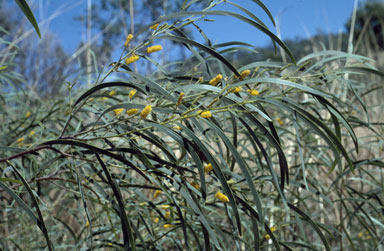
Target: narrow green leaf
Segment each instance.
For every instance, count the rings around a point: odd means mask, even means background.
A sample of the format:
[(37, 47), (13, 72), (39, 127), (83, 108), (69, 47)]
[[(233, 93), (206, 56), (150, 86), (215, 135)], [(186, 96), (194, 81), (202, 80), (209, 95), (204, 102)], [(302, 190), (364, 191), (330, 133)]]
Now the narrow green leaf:
[[(54, 250), (54, 247), (49, 237), (49, 235), (45, 224), (43, 215), (42, 214), (36, 198), (32, 190), (27, 181), (26, 181), (18, 170), (18, 169), (11, 165), (11, 166), (13, 170), (21, 180), (26, 188), (28, 192), (31, 197), (33, 203), (36, 209), (37, 214), (39, 218), (38, 222), (38, 226), (41, 230), (43, 233), (46, 240), (49, 251)], [(11, 164), (10, 162), (7, 163)]]
[(33, 26), (35, 30), (39, 37), (40, 39), (41, 37), (40, 30), (38, 25), (32, 12), (29, 6), (25, 0), (15, 0), (15, 1), (19, 7), (23, 12), (24, 14)]
[(156, 39), (166, 39), (176, 41), (181, 43), (188, 44), (195, 46), (211, 55), (216, 58), (227, 66), (236, 76), (240, 76), (240, 74), (234, 66), (224, 57), (223, 56), (212, 49), (193, 40), (191, 40), (187, 38), (175, 36), (158, 36), (160, 37), (156, 37)]
[[(95, 153), (96, 157), (102, 168), (110, 186), (112, 189), (115, 197), (118, 203), (119, 210), (118, 210), (121, 221), (124, 241), (124, 250), (136, 250), (136, 245), (134, 241), (131, 225), (130, 224), (126, 214), (123, 199), (120, 190), (116, 183), (112, 178), (107, 168), (104, 163), (101, 159), (99, 155)], [(131, 248), (128, 247), (130, 246)]]
[(0, 182), (0, 187), (5, 191), (19, 204), (29, 216), (36, 225), (38, 226), (40, 225), (40, 221), (39, 220), (34, 214), (31, 208), (15, 193), (5, 184), (1, 181)]
[(254, 185), (253, 182), (251, 175), (249, 172), (243, 159), (235, 148), (231, 142), (220, 129), (213, 123), (208, 120), (205, 122), (218, 134), (225, 144), (230, 150), (232, 154), (240, 168), (243, 174), (252, 193), (254, 201), (256, 205), (257, 210), (261, 220), (261, 224), (265, 223), (264, 222), (263, 219), (264, 215), (261, 203), (261, 201)]
[(166, 16), (160, 18), (156, 20), (156, 22), (160, 22), (180, 17), (188, 16), (201, 15), (213, 15), (226, 16), (230, 16), (234, 17), (251, 25), (260, 30), (264, 33), (268, 35), (272, 40), (280, 45), (288, 55), (294, 63), (296, 62), (294, 56), (287, 46), (274, 34), (268, 29), (262, 25), (248, 18), (247, 18), (240, 14), (234, 12), (217, 10), (217, 11), (184, 12), (174, 13), (176, 14), (170, 14)]
[(137, 84), (135, 84), (127, 82), (107, 82), (95, 86), (90, 89), (83, 94), (75, 101), (74, 106), (75, 106), (83, 100), (90, 96), (92, 94), (98, 91), (106, 88), (119, 86), (122, 87), (128, 87), (133, 88), (145, 94), (148, 93)]
[(204, 154), (208, 161), (212, 166), (214, 170), (215, 173), (220, 181), (221, 184), (225, 193), (228, 197), (236, 219), (238, 230), (240, 235), (241, 233), (241, 224), (240, 217), (236, 203), (234, 199), (233, 194), (230, 187), (229, 186), (222, 171), (215, 158), (213, 157), (205, 146), (195, 134), (188, 128), (183, 125), (180, 124), (180, 125), (185, 133), (190, 137), (191, 137), (192, 141), (197, 144), (200, 149)]
[(290, 203), (288, 203), (288, 205), (289, 207), (300, 215), (304, 221), (307, 221), (314, 229), (317, 232), (321, 239), (324, 245), (325, 249), (330, 251), (331, 249), (329, 245), (327, 240), (321, 231), (316, 223), (306, 214), (298, 208), (292, 204)]

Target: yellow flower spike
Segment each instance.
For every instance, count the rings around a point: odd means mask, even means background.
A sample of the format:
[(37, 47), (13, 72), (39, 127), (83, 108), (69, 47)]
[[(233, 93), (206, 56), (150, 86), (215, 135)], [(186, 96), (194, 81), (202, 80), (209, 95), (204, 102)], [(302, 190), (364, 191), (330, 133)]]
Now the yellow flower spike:
[(152, 221), (156, 224), (159, 222), (159, 218), (157, 217)]
[[(274, 226), (270, 228), (271, 232), (274, 232), (278, 229), (276, 228), (278, 227)], [(269, 240), (271, 238), (269, 234), (266, 234), (265, 237), (266, 240)]]
[(203, 118), (210, 118), (212, 115), (210, 111), (205, 111), (203, 112), (199, 115)]
[(137, 55), (132, 55), (132, 56), (125, 59), (125, 63), (128, 64), (134, 63), (134, 62), (138, 61), (140, 57)]
[(160, 190), (156, 190), (154, 194), (153, 199), (155, 199), (163, 192)]
[(35, 133), (35, 131), (33, 129), (31, 132), (30, 130), (29, 137), (32, 137)]
[(168, 210), (165, 214), (165, 216), (164, 214), (165, 219), (169, 219), (170, 218), (171, 212)]
[(138, 91), (136, 89), (132, 89), (129, 93), (129, 97), (131, 100), (136, 93)]
[(128, 109), (127, 112), (128, 115), (130, 116), (135, 114), (138, 113), (139, 110), (135, 108), (131, 108), (133, 109)]
[(230, 185), (237, 183), (236, 182), (236, 181), (232, 179), (231, 179), (226, 182)]
[(115, 94), (118, 93), (114, 90), (110, 91), (108, 95), (111, 96), (117, 95)]
[(183, 129), (179, 126), (174, 126), (173, 129), (177, 130), (181, 130)]
[(116, 116), (120, 115), (124, 110), (124, 108), (117, 108), (119, 109), (115, 109), (113, 110)]
[(231, 90), (232, 93), (238, 93), (243, 90), (242, 89), (239, 85), (238, 87), (236, 87), (232, 89)]
[(247, 90), (248, 93), (253, 96), (258, 96), (259, 95), (259, 91), (255, 89), (251, 89)]
[(220, 200), (220, 201), (224, 203), (228, 203), (229, 201), (228, 197), (224, 194), (220, 192), (217, 192), (215, 196), (216, 198)]
[(166, 229), (170, 228), (174, 225), (170, 224), (165, 224), (162, 226)]
[(363, 236), (363, 231), (359, 232), (357, 237), (361, 239)]
[(204, 172), (207, 173), (211, 172), (213, 169), (212, 164), (210, 163), (204, 166)]
[(242, 80), (248, 76), (250, 75), (251, 71), (248, 69), (243, 71), (240, 73), (240, 79)]
[(216, 77), (212, 78), (209, 82), (210, 85), (216, 86), (223, 78), (224, 77), (220, 74), (219, 73)]
[(279, 118), (276, 119), (276, 121), (280, 124), (278, 125), (283, 126), (284, 124), (284, 122)]
[(133, 38), (134, 37), (133, 34), (128, 34), (126, 38), (126, 40), (124, 44), (125, 47), (128, 47), (130, 42)]
[(155, 30), (158, 28), (159, 24), (160, 23), (155, 23), (157, 24), (152, 24), (154, 25), (150, 26), (150, 29)]
[(185, 95), (184, 91), (183, 93), (182, 91), (179, 95), (178, 100), (176, 106), (177, 107), (181, 104), (182, 100)]
[(100, 97), (98, 100), (102, 102), (108, 100), (108, 97)]
[(191, 185), (198, 190), (200, 189), (200, 185), (194, 181), (190, 183), (192, 184)]
[(170, 207), (170, 205), (164, 204), (165, 205), (160, 205), (159, 208), (164, 209), (169, 209)]
[(21, 137), (17, 139), (16, 142), (18, 144), (22, 144), (23, 140), (24, 142), (24, 137)]
[(142, 119), (144, 119), (150, 114), (152, 110), (152, 106), (148, 105), (141, 111), (140, 115)]
[(90, 225), (89, 221), (87, 220), (85, 224), (85, 228), (88, 228)]
[(147, 53), (150, 53), (148, 54), (155, 52), (161, 51), (163, 48), (161, 45), (153, 45), (155, 46), (151, 46), (147, 48)]
[(25, 115), (25, 118), (29, 118), (31, 116), (31, 112), (27, 111)]

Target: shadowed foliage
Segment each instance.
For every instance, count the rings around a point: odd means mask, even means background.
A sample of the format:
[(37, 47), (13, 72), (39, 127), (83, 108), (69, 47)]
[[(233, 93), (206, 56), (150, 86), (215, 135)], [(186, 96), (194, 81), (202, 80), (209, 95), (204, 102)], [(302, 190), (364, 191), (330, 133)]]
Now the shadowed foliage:
[[(212, 1), (202, 10), (193, 1), (183, 1), (180, 11), (160, 17), (128, 38), (120, 58), (103, 69), (93, 83), (79, 88), (68, 82), (68, 93), (54, 99), (43, 99), (25, 92), (12, 91), (1, 93), (0, 108), (0, 206), (2, 215), (0, 245), (1, 249), (50, 249), (197, 250), (332, 250), (382, 249), (383, 233), (383, 136), (382, 103), (372, 103), (372, 95), (382, 88), (380, 84), (384, 73), (377, 69), (371, 58), (336, 50), (319, 50), (299, 58), (258, 18), (240, 7), (241, 14), (220, 10), (223, 1)], [(223, 15), (238, 19), (269, 36), (275, 46), (282, 46), (291, 63), (257, 60), (241, 64), (231, 59), (231, 52), (240, 48), (259, 56), (240, 40), (216, 45), (204, 33), (205, 43), (199, 43), (182, 31), (185, 26), (196, 28), (194, 22)], [(172, 53), (172, 46), (162, 46), (166, 41), (172, 41), (185, 47), (188, 56), (185, 60), (163, 61), (160, 55)], [(3, 89), (7, 89), (10, 82), (19, 80), (8, 68), (0, 68)], [(142, 62), (150, 64), (154, 70), (143, 74), (134, 68)], [(274, 24), (269, 11), (260, 0), (253, 3), (267, 12), (265, 23)]]

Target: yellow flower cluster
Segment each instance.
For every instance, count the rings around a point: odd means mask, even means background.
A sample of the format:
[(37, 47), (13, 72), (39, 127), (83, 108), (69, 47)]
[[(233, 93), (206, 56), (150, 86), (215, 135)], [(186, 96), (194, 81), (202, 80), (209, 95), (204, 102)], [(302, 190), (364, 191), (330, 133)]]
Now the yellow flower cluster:
[(255, 89), (251, 89), (247, 90), (248, 93), (253, 96), (258, 96), (259, 95), (259, 91)]
[(152, 110), (152, 106), (148, 105), (141, 111), (140, 115), (142, 119), (144, 119), (150, 114)]
[(129, 93), (129, 97), (131, 100), (136, 93), (138, 91), (136, 89), (132, 89)]
[(127, 112), (128, 115), (130, 116), (135, 114), (138, 113), (139, 110), (135, 108), (131, 108), (133, 109), (128, 109)]
[(360, 240), (361, 239), (363, 238), (367, 240), (371, 239), (371, 237), (368, 231), (366, 230), (364, 231), (360, 231), (357, 236)]
[(32, 137), (35, 133), (34, 129), (33, 131), (32, 129), (29, 134), (30, 137)]
[(229, 201), (228, 197), (219, 191), (219, 192), (216, 193), (215, 197), (221, 201), (221, 202), (228, 203)]
[(240, 73), (240, 79), (242, 80), (248, 76), (250, 75), (251, 71), (248, 69), (243, 71)]
[(115, 109), (113, 110), (116, 116), (120, 115), (124, 110), (124, 108), (117, 108), (119, 109)]
[(203, 118), (210, 118), (212, 115), (210, 111), (205, 111), (203, 112), (199, 115)]
[(159, 222), (159, 218), (157, 217), (152, 221), (156, 224)]
[(109, 92), (109, 96), (113, 96), (116, 95), (117, 92), (114, 90), (113, 90)]
[(161, 209), (169, 209), (171, 206), (167, 204), (163, 204), (159, 206)]
[(153, 199), (155, 199), (163, 192), (160, 190), (156, 190), (153, 196)]
[(125, 47), (128, 47), (130, 42), (133, 38), (134, 37), (133, 34), (128, 34), (126, 38), (126, 40), (124, 44)]
[(165, 224), (162, 226), (166, 229), (170, 228), (174, 225), (170, 224)]
[[(274, 226), (270, 228), (271, 232), (274, 232), (278, 229), (276, 228), (278, 227)], [(266, 234), (265, 237), (266, 240), (269, 240), (270, 239), (270, 235), (268, 234)]]
[(31, 112), (27, 111), (25, 115), (25, 118), (29, 118), (31, 114)]
[(154, 25), (150, 26), (150, 29), (155, 30), (158, 28), (159, 24), (160, 23), (155, 23), (157, 24), (152, 24)]
[(173, 128), (173, 129), (177, 130), (181, 130), (183, 129), (179, 126), (175, 125)]
[(16, 142), (17, 144), (21, 145), (24, 140), (24, 137), (21, 137), (17, 139)]
[(207, 173), (211, 172), (213, 169), (212, 164), (210, 163), (204, 166), (204, 172)]
[(134, 62), (138, 61), (140, 57), (137, 55), (132, 55), (132, 56), (125, 59), (125, 63), (128, 64), (134, 63)]
[(192, 184), (191, 185), (198, 190), (200, 189), (200, 185), (196, 182), (194, 181), (190, 183)]
[(155, 46), (151, 46), (147, 48), (147, 53), (150, 53), (157, 52), (163, 49), (161, 45), (153, 45)]
[(209, 82), (209, 84), (215, 86), (222, 80), (223, 76), (220, 74), (219, 73), (216, 77), (212, 78)]
[(276, 121), (280, 124), (278, 125), (283, 126), (284, 124), (284, 122), (279, 118), (276, 119)]
[(232, 93), (238, 93), (243, 90), (242, 89), (239, 85), (238, 87), (236, 87), (232, 89), (231, 90)]
[(182, 91), (179, 95), (178, 100), (176, 106), (177, 107), (181, 104), (182, 100), (185, 95), (184, 91), (183, 93)]

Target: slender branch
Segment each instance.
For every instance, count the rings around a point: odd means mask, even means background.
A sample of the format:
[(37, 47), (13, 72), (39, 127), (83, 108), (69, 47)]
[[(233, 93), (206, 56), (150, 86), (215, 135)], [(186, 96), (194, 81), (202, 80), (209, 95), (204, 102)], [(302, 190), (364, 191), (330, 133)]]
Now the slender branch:
[(21, 152), (18, 153), (14, 155), (1, 159), (0, 158), (0, 163), (3, 162), (11, 160), (17, 158), (21, 157), (27, 154), (37, 154), (37, 152), (43, 149), (51, 149), (51, 146), (46, 145), (42, 145), (36, 148)]

